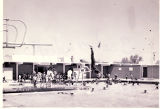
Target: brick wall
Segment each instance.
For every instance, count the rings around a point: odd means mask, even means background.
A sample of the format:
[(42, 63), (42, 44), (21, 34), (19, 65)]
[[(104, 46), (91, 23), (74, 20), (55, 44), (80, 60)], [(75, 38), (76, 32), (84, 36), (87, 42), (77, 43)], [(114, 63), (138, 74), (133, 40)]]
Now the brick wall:
[(120, 78), (125, 78), (127, 74), (128, 78), (130, 78), (131, 73), (132, 74), (134, 78), (140, 79), (141, 77), (141, 73), (140, 66), (136, 65), (138, 66), (128, 66), (122, 65), (124, 66), (119, 66), (115, 65), (117, 66), (113, 66), (112, 70), (110, 70), (111, 76), (113, 78), (115, 74)]
[(154, 78), (158, 79), (159, 77), (159, 66), (157, 65), (153, 65), (155, 66), (147, 66), (147, 75), (148, 73), (147, 78)]

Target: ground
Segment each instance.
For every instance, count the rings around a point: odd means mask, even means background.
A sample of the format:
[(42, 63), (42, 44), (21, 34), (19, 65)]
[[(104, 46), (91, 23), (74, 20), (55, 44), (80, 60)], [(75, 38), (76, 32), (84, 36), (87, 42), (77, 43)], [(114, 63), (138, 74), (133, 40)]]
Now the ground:
[[(137, 108), (151, 107), (158, 108), (159, 106), (159, 90), (155, 89), (155, 85), (151, 84), (143, 84), (131, 86), (133, 85), (131, 84), (124, 85), (120, 83), (111, 85), (105, 90), (104, 91), (105, 84), (103, 83), (95, 84), (97, 83), (92, 84), (90, 83), (86, 85), (92, 87), (88, 90), (82, 90), (62, 91), (41, 92), (20, 93), (16, 93), (4, 94), (3, 96), (4, 102), (4, 107), (103, 107), (132, 107)], [(91, 89), (93, 88), (95, 89), (92, 93)], [(147, 90), (147, 93), (144, 93), (144, 90)], [(72, 93), (74, 94), (72, 96), (71, 92)]]

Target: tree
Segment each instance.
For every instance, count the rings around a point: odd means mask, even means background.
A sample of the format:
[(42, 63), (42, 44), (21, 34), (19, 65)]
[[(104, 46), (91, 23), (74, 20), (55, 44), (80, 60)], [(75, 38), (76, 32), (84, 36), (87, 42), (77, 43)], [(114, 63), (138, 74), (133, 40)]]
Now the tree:
[(126, 57), (122, 58), (121, 64), (122, 63), (129, 63), (129, 61), (127, 57)]
[(140, 56), (136, 55), (131, 55), (129, 59), (126, 57), (122, 58), (121, 63), (126, 63), (139, 64), (139, 62), (143, 60), (144, 59)]
[(131, 55), (130, 58), (130, 62), (134, 64), (140, 64), (138, 63), (144, 59), (140, 56), (136, 55)]

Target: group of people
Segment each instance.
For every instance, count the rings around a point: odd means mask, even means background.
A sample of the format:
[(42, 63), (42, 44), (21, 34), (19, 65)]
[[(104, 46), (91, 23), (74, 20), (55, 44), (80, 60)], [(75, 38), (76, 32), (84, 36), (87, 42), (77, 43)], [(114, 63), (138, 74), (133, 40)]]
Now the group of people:
[[(119, 79), (117, 74), (115, 74), (113, 78), (111, 78), (109, 73), (107, 74), (106, 75), (106, 79), (107, 77), (106, 83), (108, 84), (112, 84), (112, 82), (116, 84), (117, 83), (121, 83), (121, 80)], [(134, 85), (136, 82), (138, 86), (139, 84), (138, 80), (137, 82), (138, 79), (133, 77), (132, 73), (130, 76), (131, 81), (128, 80), (128, 75), (126, 75), (125, 79), (126, 77), (126, 82), (124, 82), (124, 85), (126, 85), (126, 83), (132, 83)]]
[(56, 70), (54, 69), (48, 68), (47, 72), (42, 72), (44, 73), (39, 72), (35, 72), (34, 70), (33, 74), (29, 75), (23, 74), (24, 75), (19, 75), (18, 77), (18, 81), (20, 84), (21, 86), (24, 81), (25, 83), (26, 78), (27, 80), (31, 80), (29, 81), (34, 84), (34, 87), (36, 87), (36, 84), (39, 83), (52, 83), (58, 81), (60, 76), (58, 74)]
[(18, 75), (18, 81), (20, 84), (21, 86), (26, 80), (30, 80), (30, 82), (34, 84), (34, 87), (36, 87), (36, 84), (39, 83), (56, 83), (57, 81), (59, 82), (63, 81), (67, 79), (68, 80), (73, 80), (74, 76), (73, 78), (74, 75), (73, 70), (72, 68), (69, 69), (66, 75), (64, 73), (63, 75), (58, 73), (55, 68), (49, 67), (47, 71), (42, 73), (43, 72), (38, 72), (34, 71), (33, 74), (28, 75), (30, 74), (25, 75), (27, 74), (20, 75), (22, 74)]
[(33, 73), (33, 77), (32, 81), (35, 87), (36, 87), (36, 84), (39, 83), (55, 83), (58, 79), (59, 81), (59, 77), (57, 76), (59, 76), (56, 70), (54, 69), (49, 68), (47, 71), (47, 74), (46, 72), (42, 73), (40, 72), (36, 73), (36, 72)]
[[(68, 70), (66, 75), (60, 75), (59, 72), (58, 74), (56, 70), (52, 68), (48, 68), (47, 72), (42, 72), (44, 73), (38, 72), (33, 71), (35, 72), (31, 75), (29, 75), (23, 74), (24, 75), (19, 75), (18, 80), (20, 84), (27, 79), (29, 79), (31, 82), (32, 83), (34, 84), (34, 87), (36, 87), (37, 83), (51, 83), (49, 84), (56, 83), (57, 81), (60, 82), (65, 80), (69, 80), (69, 82), (73, 84), (73, 81), (72, 80), (77, 76), (75, 72), (74, 72), (72, 68), (68, 68), (70, 69)], [(112, 81), (114, 83), (118, 83), (123, 82), (117, 77), (119, 76), (115, 74), (113, 78), (111, 78), (111, 74), (109, 73), (107, 73), (105, 77), (106, 77), (106, 82), (107, 86), (110, 85), (112, 85)], [(136, 82), (138, 86), (139, 84), (139, 82), (138, 82), (136, 77), (135, 79), (131, 73), (129, 76), (130, 77), (128, 78), (128, 75), (126, 75), (125, 80), (126, 78), (126, 82), (124, 82), (124, 86), (125, 85), (128, 83), (132, 83), (133, 86)], [(4, 83), (6, 81), (4, 77), (3, 80)], [(156, 83), (156, 87), (158, 90), (158, 86)], [(131, 81), (127, 79), (130, 79), (129, 78), (131, 79)], [(95, 81), (98, 81), (98, 77), (97, 80)], [(64, 78), (65, 77), (67, 78)]]
[(32, 79), (32, 75), (30, 74), (20, 74), (18, 77), (18, 82), (25, 82), (25, 80), (31, 80)]

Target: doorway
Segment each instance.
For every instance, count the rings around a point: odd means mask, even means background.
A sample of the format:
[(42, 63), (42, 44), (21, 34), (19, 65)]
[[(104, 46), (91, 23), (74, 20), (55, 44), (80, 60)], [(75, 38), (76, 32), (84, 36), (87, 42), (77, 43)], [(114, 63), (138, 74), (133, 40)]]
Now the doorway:
[(148, 74), (147, 70), (147, 67), (143, 67), (143, 78), (147, 78), (147, 72)]

